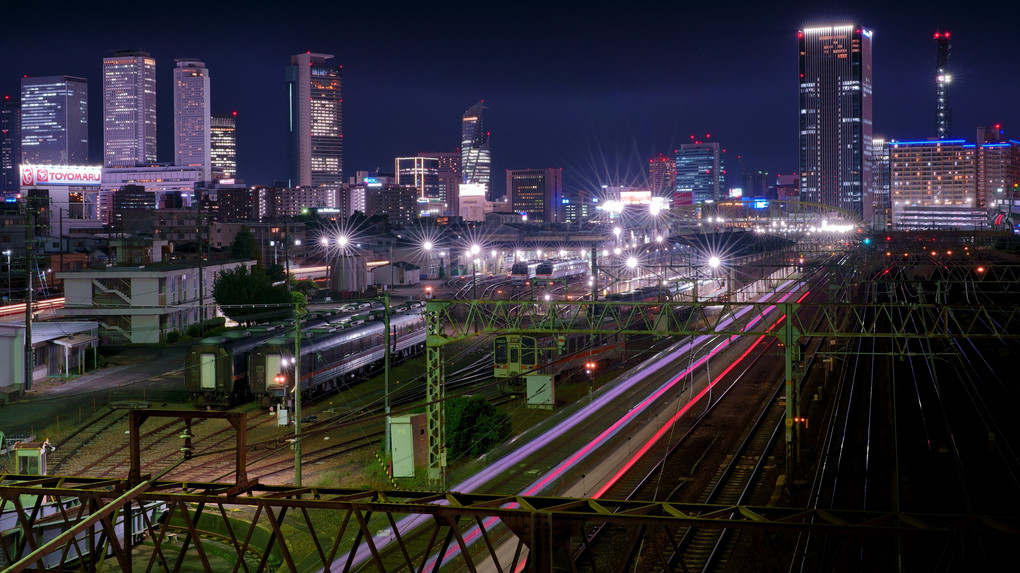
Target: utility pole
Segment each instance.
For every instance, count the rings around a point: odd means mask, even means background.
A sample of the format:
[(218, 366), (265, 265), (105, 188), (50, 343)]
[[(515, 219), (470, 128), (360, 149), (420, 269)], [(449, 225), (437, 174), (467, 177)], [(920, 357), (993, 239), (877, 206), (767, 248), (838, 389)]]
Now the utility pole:
[(33, 300), (32, 269), (34, 262), (34, 222), (35, 224), (33, 198), (29, 197), (26, 201), (26, 232), (25, 236), (26, 264), (25, 274), (26, 278), (25, 331), (24, 354), (24, 370), (23, 391), (28, 391), (32, 389), (34, 365), (34, 357), (32, 343), (32, 320)]
[(391, 342), (390, 329), (390, 294), (388, 291), (384, 293), (384, 325), (385, 329), (384, 336), (384, 400), (385, 422), (385, 430), (384, 451), (388, 457), (390, 454), (391, 441), (390, 426), (391, 421), (390, 414), (390, 398), (389, 389), (391, 362), (390, 349)]
[(294, 487), (301, 487), (301, 445), (300, 441), (301, 423), (301, 400), (300, 377), (300, 341), (301, 337), (300, 322), (301, 319), (299, 306), (296, 301), (294, 304), (295, 314), (294, 370), (294, 410), (295, 414), (294, 423), (295, 432), (294, 437), (295, 471)]
[[(202, 240), (203, 240), (203, 213), (201, 203), (199, 204), (198, 225), (197, 231), (198, 236), (199, 246), (198, 273), (199, 297), (198, 321), (200, 325), (205, 320), (204, 297), (204, 252)], [(199, 328), (203, 328), (201, 325)]]

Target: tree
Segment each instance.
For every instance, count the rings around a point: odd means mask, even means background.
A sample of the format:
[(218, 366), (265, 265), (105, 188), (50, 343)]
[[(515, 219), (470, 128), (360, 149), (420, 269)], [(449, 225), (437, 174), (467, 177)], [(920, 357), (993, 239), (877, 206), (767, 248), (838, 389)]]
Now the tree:
[(225, 315), (238, 323), (247, 324), (293, 317), (293, 298), (284, 286), (273, 287), (271, 280), (259, 265), (251, 269), (243, 265), (217, 273), (213, 287), (213, 297)]
[(256, 260), (261, 266), (262, 262), (261, 251), (254, 235), (248, 226), (242, 225), (231, 245), (230, 258), (237, 259)]
[(510, 436), (512, 429), (509, 415), (495, 406), (480, 395), (470, 397), (456, 397), (447, 401), (446, 412), (448, 444), (451, 455), (455, 458), (465, 455), (473, 457), (483, 454)]

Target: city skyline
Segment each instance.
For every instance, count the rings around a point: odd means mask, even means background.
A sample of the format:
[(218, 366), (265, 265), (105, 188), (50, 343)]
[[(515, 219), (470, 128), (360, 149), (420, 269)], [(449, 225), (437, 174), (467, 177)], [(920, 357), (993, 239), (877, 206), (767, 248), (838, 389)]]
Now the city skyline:
[[(524, 168), (563, 167), (565, 191), (607, 183), (639, 183), (646, 180), (648, 158), (673, 152), (692, 135), (709, 133), (743, 159), (748, 172), (788, 173), (797, 169), (797, 129), (796, 30), (819, 22), (859, 21), (874, 31), (875, 132), (893, 140), (932, 138), (935, 108), (933, 31), (952, 32), (953, 138), (971, 138), (977, 126), (1001, 123), (1010, 137), (1020, 133), (1020, 112), (1010, 100), (1020, 85), (1020, 64), (1000, 55), (1015, 7), (972, 4), (964, 8), (944, 1), (920, 11), (869, 5), (833, 8), (811, 4), (749, 7), (736, 11), (702, 7), (690, 23), (667, 26), (677, 8), (664, 6), (660, 16), (649, 21), (647, 4), (618, 9), (598, 3), (550, 8), (549, 17), (561, 33), (517, 45), (509, 7), (469, 13), (445, 6), (431, 10), (410, 5), (384, 17), (380, 8), (357, 7), (346, 10), (322, 6), (316, 17), (343, 16), (344, 33), (329, 37), (304, 34), (299, 26), (310, 18), (282, 12), (260, 13), (229, 5), (208, 8), (218, 34), (158, 32), (139, 23), (167, 16), (157, 8), (116, 21), (102, 20), (106, 11), (73, 10), (57, 14), (45, 33), (46, 47), (15, 29), (5, 39), (5, 59), (0, 65), (0, 93), (16, 96), (21, 76), (69, 75), (88, 79), (92, 102), (101, 102), (101, 61), (119, 47), (141, 46), (161, 65), (157, 67), (159, 162), (173, 162), (171, 61), (182, 56), (195, 57), (217, 72), (212, 97), (212, 113), (238, 112), (238, 176), (253, 185), (287, 179), (285, 82), (281, 72), (292, 54), (308, 51), (330, 52), (345, 70), (344, 176), (363, 170), (390, 170), (395, 157), (413, 155), (422, 149), (454, 150), (460, 139), (454, 122), (472, 102), (486, 101), (486, 129), (491, 131), (492, 173)], [(421, 34), (462, 19), (481, 32), (481, 50), (458, 52), (457, 34)], [(89, 155), (101, 158), (101, 105), (92, 105)], [(419, 51), (429, 54), (433, 65), (404, 67), (404, 62)], [(380, 32), (381, 21), (391, 42), (381, 46), (365, 40)], [(84, 41), (78, 30), (81, 23), (94, 32), (95, 40)]]

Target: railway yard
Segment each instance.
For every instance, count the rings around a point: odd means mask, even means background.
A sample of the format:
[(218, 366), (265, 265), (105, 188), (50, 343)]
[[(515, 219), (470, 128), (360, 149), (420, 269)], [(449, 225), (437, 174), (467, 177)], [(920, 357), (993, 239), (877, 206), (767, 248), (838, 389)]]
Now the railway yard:
[[(528, 409), (523, 395), (493, 377), (493, 332), (463, 338), (444, 347), (446, 395), (479, 394), (511, 416), (515, 436), (481, 458), (451, 460), (442, 485), (452, 493), (520, 497), (492, 506), (510, 510), (534, 496), (581, 499), (611, 507), (645, 503), (673, 504), (695, 520), (640, 524), (571, 514), (577, 521), (553, 531), (547, 570), (606, 571), (845, 571), (868, 570), (945, 571), (987, 569), (1006, 562), (1020, 532), (1020, 460), (1013, 446), (1018, 432), (1016, 376), (1011, 374), (1018, 346), (1015, 301), (1019, 267), (1011, 251), (979, 245), (957, 237), (938, 239), (901, 233), (852, 256), (822, 253), (799, 265), (759, 272), (768, 285), (713, 299), (709, 284), (684, 318), (703, 332), (671, 337), (633, 333), (588, 376), (565, 356), (558, 371), (555, 409)], [(437, 538), (443, 521), (397, 511), (365, 517), (362, 525), (340, 530), (332, 554), (298, 535), (252, 551), (255, 559), (298, 570), (519, 570), (535, 541), (515, 526), (477, 514)], [(384, 422), (382, 374), (375, 374), (309, 400), (302, 408), (302, 473), (306, 488), (386, 490), (391, 501), (436, 487), (427, 479), (392, 481), (382, 455)], [(191, 421), (185, 446), (182, 420), (150, 419), (141, 436), (143, 473), (164, 481), (233, 483), (234, 431), (224, 420)], [(46, 429), (55, 448), (49, 455), (49, 474), (121, 479), (128, 475), (128, 410), (104, 405), (78, 424)], [(293, 429), (254, 401), (234, 407), (247, 416), (247, 477), (262, 486), (288, 486), (294, 479)], [(408, 355), (390, 371), (392, 415), (425, 410), (424, 358)], [(450, 300), (538, 295), (505, 276), (449, 283)], [(178, 390), (159, 408), (193, 408), (181, 371), (164, 376)], [(571, 287), (563, 282), (548, 292), (566, 300)], [(795, 350), (781, 333), (796, 325)], [(319, 531), (309, 517), (295, 531)], [(251, 519), (274, 531), (272, 527), (256, 511)], [(617, 317), (616, 330), (637, 330)], [(768, 507), (791, 510), (770, 515)]]

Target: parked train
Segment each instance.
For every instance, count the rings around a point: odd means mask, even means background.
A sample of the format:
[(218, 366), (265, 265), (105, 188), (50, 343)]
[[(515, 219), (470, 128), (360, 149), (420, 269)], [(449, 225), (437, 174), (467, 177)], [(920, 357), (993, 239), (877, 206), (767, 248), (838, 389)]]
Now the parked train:
[[(385, 326), (379, 320), (361, 325), (338, 329), (320, 329), (309, 338), (301, 340), (300, 372), (302, 395), (313, 395), (342, 387), (352, 380), (371, 373), (383, 366)], [(294, 372), (294, 339), (291, 333), (284, 337), (273, 338), (252, 351), (249, 366), (251, 390), (255, 399), (261, 407), (282, 403), (293, 386)], [(390, 355), (397, 361), (422, 352), (425, 347), (425, 317), (416, 307), (390, 316)]]
[[(293, 323), (276, 323), (271, 325), (255, 326), (242, 331), (228, 331), (221, 336), (204, 338), (186, 350), (184, 371), (185, 387), (193, 404), (197, 407), (229, 407), (250, 401), (252, 397), (249, 380), (249, 355), (257, 347), (272, 338), (282, 336), (293, 330)], [(382, 305), (371, 304), (366, 307), (356, 307), (358, 314), (342, 317), (336, 312), (315, 312), (303, 317), (301, 324), (304, 331), (328, 325), (340, 326), (357, 325), (374, 320), (382, 315)]]
[(537, 267), (535, 277), (538, 280), (561, 280), (584, 275), (590, 272), (590, 266), (587, 261), (580, 259), (575, 260), (550, 260), (541, 262)]
[(519, 261), (514, 263), (511, 270), (511, 285), (523, 285), (525, 284), (536, 276), (536, 270), (540, 263), (534, 262)]

